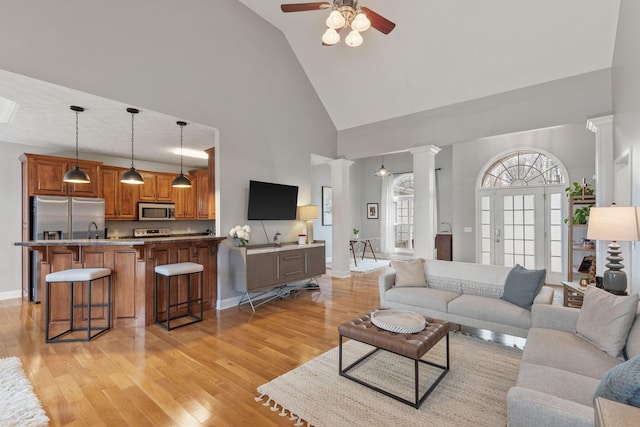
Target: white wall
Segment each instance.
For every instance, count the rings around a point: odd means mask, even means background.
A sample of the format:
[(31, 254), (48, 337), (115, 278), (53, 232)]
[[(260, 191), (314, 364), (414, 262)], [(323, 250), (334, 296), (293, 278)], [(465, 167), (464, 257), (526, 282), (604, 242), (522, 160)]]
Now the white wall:
[[(579, 181), (584, 177), (593, 185), (592, 179), (595, 169), (595, 135), (586, 129), (584, 124), (576, 124), (475, 140), (453, 145), (453, 151), (452, 212), (454, 261), (476, 262), (476, 185), (479, 174), (485, 165), (497, 155), (522, 148), (532, 148), (546, 151), (556, 156), (567, 168), (570, 182)], [(471, 227), (472, 233), (463, 233), (464, 227)]]
[[(282, 33), (235, 0), (192, 0), (188, 2), (165, 0), (113, 0), (108, 2), (77, 0), (54, 2), (40, 0), (29, 2), (2, 2), (2, 16), (29, 17), (4, 21), (0, 29), (0, 39), (10, 42), (0, 44), (0, 68), (10, 71), (210, 126), (220, 129), (220, 145), (216, 153), (217, 170), (216, 193), (218, 202), (217, 225), (223, 236), (232, 225), (246, 223), (246, 196), (250, 179), (300, 185), (300, 204), (310, 200), (311, 167), (308, 156), (313, 153), (332, 158), (336, 158), (336, 130)], [(219, 296), (223, 299), (238, 295), (229, 287), (226, 243), (219, 257)], [(290, 235), (300, 222), (268, 225)], [(263, 241), (264, 233), (255, 232), (255, 240)], [(15, 224), (0, 224), (0, 235), (4, 228)]]
[[(619, 18), (612, 70), (613, 94), (614, 132), (614, 159), (626, 150), (631, 150), (632, 154), (632, 205), (640, 207), (640, 54), (640, 25), (640, 2), (633, 0), (621, 0)], [(625, 269), (632, 279), (628, 284), (630, 293), (640, 293), (640, 245), (636, 242), (633, 254), (623, 253)]]
[(573, 123), (584, 125), (586, 118), (611, 113), (611, 71), (606, 69), (465, 102), (351, 129), (343, 130), (338, 133), (338, 155), (351, 159), (366, 157), (428, 145), (442, 146), (492, 136)]

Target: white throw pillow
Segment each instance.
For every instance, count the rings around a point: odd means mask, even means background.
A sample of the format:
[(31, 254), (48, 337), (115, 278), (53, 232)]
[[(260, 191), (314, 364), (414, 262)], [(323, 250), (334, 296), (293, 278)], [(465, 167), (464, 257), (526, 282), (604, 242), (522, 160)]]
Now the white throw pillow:
[(617, 296), (593, 286), (588, 286), (585, 292), (583, 303), (576, 325), (576, 333), (600, 349), (615, 357), (621, 357), (628, 335), (638, 307), (638, 295), (624, 296)]
[(411, 261), (392, 261), (391, 266), (396, 270), (395, 287), (427, 287), (424, 264), (424, 259), (420, 258)]

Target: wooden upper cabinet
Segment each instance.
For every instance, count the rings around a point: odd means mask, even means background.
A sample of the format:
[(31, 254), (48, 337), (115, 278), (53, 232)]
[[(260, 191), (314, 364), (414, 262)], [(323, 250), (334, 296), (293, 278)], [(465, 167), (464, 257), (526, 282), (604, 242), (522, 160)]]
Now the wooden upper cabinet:
[(192, 183), (195, 188), (196, 202), (196, 211), (197, 219), (214, 219), (210, 217), (210, 208), (209, 204), (211, 203), (209, 195), (209, 178), (207, 169), (197, 169), (189, 171), (192, 177)]
[(66, 172), (75, 166), (75, 159), (29, 154), (24, 154), (20, 160), (27, 164), (28, 188), (28, 196), (44, 195), (91, 197), (95, 198), (99, 197), (101, 186), (99, 170), (101, 162), (97, 162), (81, 160), (78, 163), (79, 167), (89, 175), (90, 183), (84, 184), (77, 184), (65, 183), (63, 179)]
[(215, 191), (216, 187), (215, 182), (215, 148), (210, 148), (204, 151), (208, 154), (208, 189), (209, 199), (208, 203), (209, 207), (209, 219), (215, 219), (216, 217)]
[(170, 174), (145, 171), (140, 171), (144, 178), (144, 184), (140, 186), (139, 200), (144, 201), (172, 202), (173, 192), (172, 183), (174, 175)]
[(173, 200), (175, 203), (175, 215), (176, 219), (196, 219), (196, 192), (197, 190), (194, 176), (185, 175), (192, 181), (192, 186), (189, 188), (173, 188)]
[(102, 196), (105, 200), (105, 219), (112, 220), (134, 220), (138, 217), (136, 211), (138, 196), (138, 185), (124, 184), (120, 182), (120, 176), (128, 169), (108, 166), (101, 167), (102, 183)]

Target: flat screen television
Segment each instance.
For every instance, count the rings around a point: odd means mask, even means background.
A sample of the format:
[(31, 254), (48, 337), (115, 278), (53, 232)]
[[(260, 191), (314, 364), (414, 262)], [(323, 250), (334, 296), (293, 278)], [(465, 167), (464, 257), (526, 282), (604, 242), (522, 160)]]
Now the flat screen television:
[(249, 188), (248, 215), (247, 216), (248, 220), (296, 220), (297, 206), (298, 187), (294, 186), (256, 181), (251, 180)]

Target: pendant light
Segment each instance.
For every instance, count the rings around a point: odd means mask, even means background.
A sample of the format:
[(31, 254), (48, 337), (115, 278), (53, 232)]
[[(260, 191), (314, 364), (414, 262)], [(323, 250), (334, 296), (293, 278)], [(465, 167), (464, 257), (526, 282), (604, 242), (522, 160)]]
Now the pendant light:
[(90, 183), (90, 178), (87, 173), (83, 171), (79, 168), (78, 161), (78, 148), (79, 144), (78, 139), (78, 129), (79, 113), (84, 111), (84, 107), (74, 106), (70, 106), (70, 109), (75, 112), (76, 116), (75, 135), (76, 135), (75, 144), (76, 142), (75, 155), (76, 160), (74, 168), (66, 172), (63, 178), (63, 182), (74, 183)]
[(183, 121), (176, 121), (177, 125), (180, 126), (180, 175), (175, 178), (172, 183), (172, 187), (179, 188), (190, 188), (192, 185), (191, 181), (183, 174), (183, 156), (182, 152), (183, 146), (183, 128), (188, 124)]
[(134, 184), (138, 185), (144, 183), (144, 179), (142, 175), (135, 169), (134, 164), (134, 119), (135, 115), (139, 113), (139, 110), (134, 108), (127, 108), (127, 112), (131, 113), (131, 168), (121, 175), (120, 182), (128, 184)]
[(385, 168), (383, 163), (384, 159), (384, 156), (382, 156), (382, 158), (381, 167), (375, 172), (375, 176), (382, 177), (391, 175), (391, 172)]

